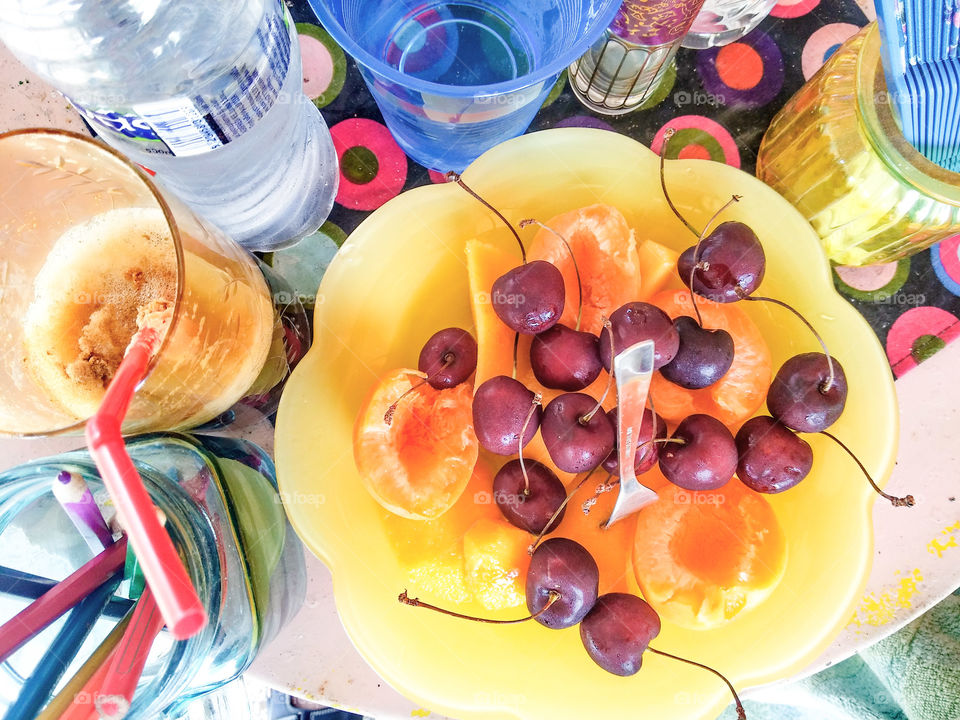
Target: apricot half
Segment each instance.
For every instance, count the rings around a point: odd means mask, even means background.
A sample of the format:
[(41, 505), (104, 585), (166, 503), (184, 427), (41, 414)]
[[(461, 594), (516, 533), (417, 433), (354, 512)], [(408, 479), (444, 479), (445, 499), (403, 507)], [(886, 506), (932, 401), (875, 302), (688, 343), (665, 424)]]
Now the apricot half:
[(422, 374), (406, 368), (394, 371), (375, 386), (369, 398), (359, 413), (354, 430), (354, 458), (361, 479), (372, 496), (387, 509), (402, 516), (415, 519), (431, 519), (442, 515), (457, 501), (469, 481), (478, 456), (478, 445), (472, 422), (472, 386), (464, 383), (449, 389), (437, 390), (425, 383), (399, 401), (389, 423), (384, 417), (389, 407), (423, 378)]
[(735, 478), (718, 490), (693, 492), (672, 486), (662, 488), (658, 501), (638, 511), (632, 558), (636, 580), (645, 598), (665, 619), (688, 628), (713, 627), (762, 602), (772, 591), (782, 576), (786, 565), (786, 545), (781, 527), (770, 505), (764, 497), (746, 488)]

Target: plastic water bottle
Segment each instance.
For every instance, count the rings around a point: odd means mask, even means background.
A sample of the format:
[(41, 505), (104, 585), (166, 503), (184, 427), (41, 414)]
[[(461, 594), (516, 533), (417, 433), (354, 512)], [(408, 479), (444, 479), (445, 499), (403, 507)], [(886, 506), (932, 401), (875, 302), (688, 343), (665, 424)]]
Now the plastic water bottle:
[(0, 37), (18, 58), (54, 86), (79, 110), (103, 140), (144, 167), (201, 214), (249, 249), (269, 250), (287, 245), (316, 230), (330, 212), (337, 187), (337, 159), (330, 134), (318, 110), (303, 94), (299, 47), (295, 27), (281, 0), (1, 0), (0, 5)]

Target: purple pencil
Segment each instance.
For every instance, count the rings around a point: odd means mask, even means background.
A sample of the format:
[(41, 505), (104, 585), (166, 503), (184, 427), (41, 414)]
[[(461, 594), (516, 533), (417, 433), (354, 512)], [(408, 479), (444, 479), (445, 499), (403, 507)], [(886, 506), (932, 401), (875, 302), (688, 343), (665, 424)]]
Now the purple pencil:
[(105, 522), (98, 506), (81, 475), (67, 471), (61, 471), (53, 483), (53, 491), (54, 495), (76, 528), (92, 550), (98, 553), (113, 543), (113, 536)]

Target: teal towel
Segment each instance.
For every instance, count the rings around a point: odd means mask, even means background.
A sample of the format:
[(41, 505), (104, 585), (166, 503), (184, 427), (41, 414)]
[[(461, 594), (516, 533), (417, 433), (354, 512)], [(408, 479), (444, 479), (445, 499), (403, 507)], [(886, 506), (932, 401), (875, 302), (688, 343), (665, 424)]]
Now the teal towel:
[[(749, 720), (960, 720), (960, 589), (939, 604), (894, 634), (865, 649), (855, 656), (806, 679), (769, 691), (777, 694), (778, 704), (743, 701)], [(730, 706), (719, 720), (735, 720), (736, 714)]]

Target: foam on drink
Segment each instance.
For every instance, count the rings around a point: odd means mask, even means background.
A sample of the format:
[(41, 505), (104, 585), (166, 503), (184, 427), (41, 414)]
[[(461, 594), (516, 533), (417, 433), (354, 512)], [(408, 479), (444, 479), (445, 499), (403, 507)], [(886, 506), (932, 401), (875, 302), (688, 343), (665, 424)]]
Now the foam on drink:
[(34, 297), (23, 320), (27, 370), (63, 410), (81, 420), (95, 413), (132, 337), (144, 321), (172, 311), (177, 291), (177, 259), (174, 242), (162, 211), (154, 208), (123, 208), (105, 212), (67, 230), (57, 241), (34, 280)]

